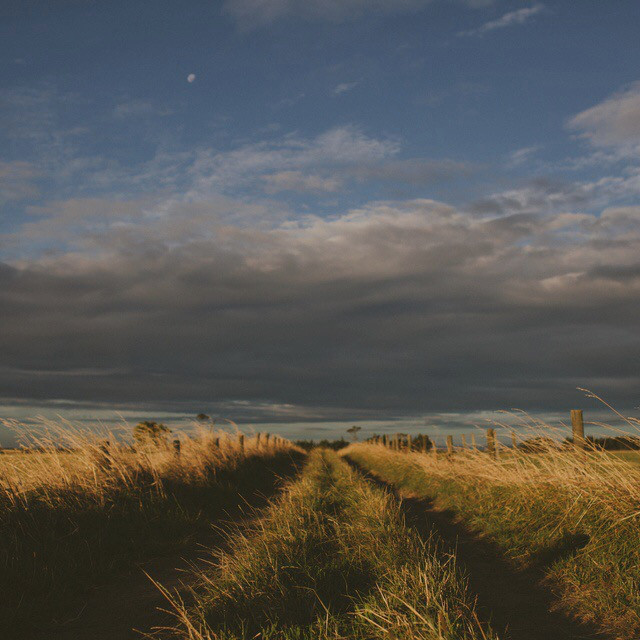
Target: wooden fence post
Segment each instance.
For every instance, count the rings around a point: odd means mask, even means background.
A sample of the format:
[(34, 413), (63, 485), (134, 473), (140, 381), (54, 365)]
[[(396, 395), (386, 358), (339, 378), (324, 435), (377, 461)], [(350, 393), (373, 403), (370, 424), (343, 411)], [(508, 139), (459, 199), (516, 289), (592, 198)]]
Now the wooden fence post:
[(467, 448), (466, 434), (461, 434), (461, 438), (462, 448), (465, 449)]
[(407, 451), (409, 454), (412, 450), (413, 443), (411, 434), (410, 436), (409, 434), (407, 437)]
[(573, 442), (574, 448), (581, 450), (585, 448), (586, 443), (584, 433), (583, 410), (571, 410), (571, 417), (573, 436)]
[(496, 445), (495, 428), (487, 428), (487, 450), (490, 455), (494, 458), (496, 457)]
[(427, 445), (429, 441), (428, 437), (425, 435), (423, 435), (422, 438), (422, 443), (421, 449), (423, 453), (427, 453)]
[(488, 428), (486, 434), (486, 450), (490, 455), (495, 457), (495, 429), (491, 428)]
[(471, 436), (471, 445), (473, 450), (475, 451), (477, 450), (476, 437), (475, 433), (472, 433)]
[(261, 435), (262, 435), (259, 431), (256, 435), (256, 447), (259, 449), (261, 445)]
[(437, 460), (438, 454), (437, 446), (435, 440), (433, 440), (432, 443), (431, 451), (433, 456), (435, 460)]
[(220, 449), (220, 438), (218, 437), (216, 437), (213, 442), (215, 448)]
[(180, 456), (181, 452), (181, 441), (178, 439), (174, 439), (173, 442), (173, 447), (174, 453), (176, 456)]
[(244, 434), (238, 434), (238, 443), (239, 449), (241, 454), (244, 454)]
[(446, 439), (447, 449), (447, 454), (450, 458), (452, 456), (454, 451), (453, 442), (453, 438), (450, 434)]
[(270, 433), (266, 433), (264, 434), (265, 448), (267, 448), (269, 447)]

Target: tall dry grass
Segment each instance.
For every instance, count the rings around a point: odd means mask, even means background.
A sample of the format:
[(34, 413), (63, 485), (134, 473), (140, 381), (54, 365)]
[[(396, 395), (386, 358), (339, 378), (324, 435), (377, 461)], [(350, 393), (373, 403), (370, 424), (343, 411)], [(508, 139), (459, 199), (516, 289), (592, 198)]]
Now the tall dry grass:
[[(73, 614), (74, 597), (85, 587), (95, 584), (135, 560), (183, 548), (200, 535), (207, 535), (213, 519), (236, 508), (242, 502), (270, 492), (282, 476), (294, 470), (293, 456), (301, 456), (293, 445), (282, 439), (259, 444), (256, 436), (246, 437), (242, 448), (235, 433), (201, 430), (193, 435), (181, 434), (179, 456), (170, 441), (157, 446), (126, 443), (118, 433), (92, 433), (65, 423), (43, 423), (26, 437), (26, 446), (20, 451), (4, 451), (0, 457), (0, 617), (16, 636), (33, 626), (43, 626)], [(10, 428), (22, 430), (21, 424), (4, 422)], [(111, 445), (105, 450), (106, 439)]]
[[(209, 429), (194, 424), (194, 435), (175, 434), (157, 445), (139, 445), (126, 436), (132, 431), (128, 426), (117, 431), (97, 428), (90, 431), (66, 421), (41, 421), (37, 427), (27, 427), (18, 421), (0, 420), (0, 425), (20, 435), (22, 446), (18, 449), (0, 450), (0, 496), (11, 504), (27, 506), (31, 497), (37, 496), (38, 500), (54, 504), (70, 490), (81, 492), (84, 497), (92, 496), (96, 500), (109, 495), (114, 488), (136, 488), (141, 477), (153, 478), (156, 489), (162, 492), (162, 479), (177, 480), (196, 484), (207, 482), (212, 472), (218, 469), (236, 466), (241, 461), (253, 455), (271, 455), (279, 451), (292, 449), (293, 445), (286, 440), (270, 438), (267, 446), (263, 437), (260, 445), (256, 434), (246, 437), (241, 451), (238, 440), (239, 431), (233, 432)], [(180, 439), (180, 454), (176, 455), (172, 439)]]
[[(555, 428), (528, 419), (529, 436), (549, 444), (536, 453), (500, 446), (495, 458), (484, 451), (457, 448), (452, 456), (443, 452), (422, 454), (394, 452), (380, 445), (354, 445), (345, 451), (345, 455), (408, 494), (432, 497), (437, 508), (453, 510), (471, 527), (498, 544), (515, 563), (538, 567), (555, 593), (557, 606), (615, 633), (616, 637), (630, 639), (640, 637), (640, 462), (636, 455), (622, 456), (588, 447), (583, 452), (570, 445), (560, 446)], [(625, 423), (630, 431), (638, 422), (631, 418)]]

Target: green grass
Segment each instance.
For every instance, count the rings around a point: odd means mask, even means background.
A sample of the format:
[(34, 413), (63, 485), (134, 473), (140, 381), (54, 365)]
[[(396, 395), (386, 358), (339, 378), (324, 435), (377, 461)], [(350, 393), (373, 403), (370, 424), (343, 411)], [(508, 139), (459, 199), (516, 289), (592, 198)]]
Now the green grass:
[(315, 449), (300, 479), (276, 500), (250, 533), (238, 533), (230, 541), (234, 550), (219, 556), (213, 566), (201, 575), (201, 587), (196, 590), (196, 604), (187, 609), (176, 605), (182, 622), (178, 636), (195, 640), (234, 640), (254, 638), (279, 640), (408, 638), (436, 640), (477, 640), (496, 637), (478, 622), (452, 557), (441, 555), (434, 540), (425, 542), (404, 525), (397, 503), (389, 495), (367, 482), (333, 452)]
[(0, 537), (0, 615), (3, 627), (13, 638), (67, 617), (84, 589), (107, 579), (135, 561), (184, 549), (211, 530), (211, 523), (244, 505), (271, 494), (282, 476), (291, 476), (303, 455), (287, 448), (268, 451), (249, 451), (243, 456), (230, 446), (225, 450), (213, 450), (206, 442), (184, 441), (182, 457), (177, 458), (172, 451), (135, 455), (124, 451), (114, 452), (113, 464), (107, 469), (95, 464), (95, 452), (79, 449), (71, 453), (47, 453), (17, 454), (0, 460)]
[(592, 622), (621, 639), (634, 640), (640, 637), (640, 468), (624, 456), (595, 453), (577, 455), (571, 452), (551, 452), (540, 455), (505, 455), (494, 461), (485, 453), (458, 453), (450, 459), (428, 455), (395, 453), (380, 446), (356, 445), (344, 452), (351, 460), (407, 494), (433, 498), (436, 508), (451, 510), (468, 526), (497, 544), (516, 565), (535, 566), (541, 569), (555, 595), (557, 606), (586, 621)]
[(640, 464), (640, 451), (633, 450), (635, 451), (609, 451), (604, 455), (610, 455), (627, 461), (636, 464)]

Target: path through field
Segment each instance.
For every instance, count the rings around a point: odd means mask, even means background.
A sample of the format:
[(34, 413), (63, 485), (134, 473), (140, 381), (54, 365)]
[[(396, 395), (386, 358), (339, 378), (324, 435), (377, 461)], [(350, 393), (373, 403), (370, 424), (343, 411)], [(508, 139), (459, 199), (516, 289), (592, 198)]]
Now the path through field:
[[(460, 583), (460, 592), (437, 591), (452, 579), (447, 557), (455, 554), (457, 567), (467, 576), (469, 602), (467, 626), (458, 626), (459, 637), (478, 639), (485, 636), (481, 629), (493, 629), (501, 640), (603, 640), (608, 637), (551, 609), (552, 594), (540, 584), (539, 572), (515, 570), (492, 544), (475, 536), (448, 512), (437, 510), (428, 499), (402, 496), (389, 485), (351, 463), (353, 471), (333, 453), (315, 453), (301, 480), (290, 487), (278, 511), (260, 519), (263, 547), (272, 550), (266, 555), (244, 555), (246, 566), (240, 560), (240, 574), (262, 562), (264, 571), (254, 573), (254, 583), (244, 583), (239, 593), (246, 601), (226, 600), (224, 593), (210, 600), (208, 624), (224, 625), (230, 605), (260, 637), (276, 623), (283, 635), (267, 637), (369, 638), (382, 636), (363, 627), (362, 619), (380, 621), (387, 629), (384, 637), (407, 638), (450, 637), (442, 612), (453, 611), (451, 602), (461, 602), (464, 584)], [(154, 638), (166, 640), (174, 636), (158, 629), (174, 626), (166, 599), (146, 574), (170, 591), (189, 595), (187, 587), (195, 582), (194, 569), (204, 568), (212, 551), (235, 543), (220, 530), (213, 532), (181, 555), (148, 560), (104, 587), (94, 589), (74, 620), (34, 636), (31, 640), (135, 640), (155, 632)], [(413, 619), (404, 606), (411, 582), (385, 583), (391, 575), (407, 575), (407, 566), (418, 572), (427, 560), (427, 590), (433, 599), (443, 598), (441, 613), (435, 613), (426, 602), (423, 587), (415, 592), (415, 606), (427, 608)], [(327, 630), (315, 626), (317, 604), (311, 593), (327, 605)], [(424, 635), (425, 621), (431, 615), (437, 627)], [(434, 534), (443, 546), (439, 551), (428, 542)], [(242, 525), (256, 520), (255, 516), (234, 520)], [(411, 536), (426, 541), (423, 547), (411, 543)], [(420, 629), (418, 636), (401, 630)], [(383, 629), (376, 621), (372, 628)]]
[(456, 521), (453, 512), (437, 510), (429, 499), (402, 496), (389, 484), (351, 463), (354, 467), (359, 469), (371, 482), (392, 492), (400, 502), (408, 524), (416, 529), (424, 538), (428, 538), (433, 531), (442, 539), (448, 552), (455, 554), (457, 564), (468, 577), (470, 593), (477, 598), (477, 611), (483, 621), (489, 622), (503, 640), (604, 640), (608, 638), (591, 626), (580, 623), (552, 609), (552, 593), (541, 584), (541, 574), (533, 570), (515, 570), (493, 544), (481, 539), (462, 524)]

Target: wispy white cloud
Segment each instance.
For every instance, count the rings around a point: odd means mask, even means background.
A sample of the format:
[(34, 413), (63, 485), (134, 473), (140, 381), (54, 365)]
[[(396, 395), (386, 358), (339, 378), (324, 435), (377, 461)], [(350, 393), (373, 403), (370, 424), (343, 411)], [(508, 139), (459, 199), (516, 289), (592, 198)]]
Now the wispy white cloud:
[(533, 146), (524, 147), (511, 152), (508, 157), (507, 166), (514, 167), (520, 166), (528, 161), (541, 149), (541, 145), (531, 145)]
[[(185, 197), (192, 198), (202, 197), (213, 191), (227, 190), (250, 185), (258, 181), (264, 183), (263, 176), (277, 174), (281, 172), (298, 172), (301, 177), (303, 171), (318, 174), (319, 170), (334, 169), (378, 161), (396, 155), (400, 150), (399, 141), (388, 138), (376, 138), (368, 136), (352, 125), (329, 129), (313, 138), (303, 138), (293, 133), (272, 141), (250, 144), (225, 152), (218, 152), (211, 149), (201, 149), (196, 155), (189, 169), (192, 185)], [(294, 174), (284, 173), (290, 177)]]
[(568, 122), (568, 128), (578, 132), (594, 146), (601, 147), (616, 148), (623, 152), (637, 153), (640, 149), (640, 82), (636, 82), (623, 91), (613, 95), (602, 102), (575, 115)]
[(19, 161), (9, 162), (4, 162), (0, 159), (0, 206), (9, 202), (22, 200), (35, 197), (39, 194), (39, 190), (34, 180), (41, 174), (31, 163)]
[(172, 114), (172, 110), (167, 108), (159, 107), (148, 101), (137, 99), (132, 99), (121, 102), (114, 107), (113, 114), (116, 118), (141, 117), (158, 116), (167, 116)]
[(377, 13), (400, 13), (416, 11), (430, 4), (432, 0), (226, 0), (223, 6), (223, 10), (245, 28), (253, 28), (266, 25), (286, 17), (293, 16), (314, 20), (324, 20), (338, 22), (359, 17), (366, 14)]
[(356, 87), (360, 83), (357, 81), (350, 82), (342, 83), (338, 84), (334, 89), (334, 94), (339, 95), (349, 91)]
[[(249, 29), (265, 26), (288, 17), (297, 17), (302, 19), (341, 22), (375, 14), (397, 14), (417, 12), (436, 2), (436, 0), (224, 0), (223, 11), (234, 19), (242, 28)], [(495, 4), (496, 0), (457, 0), (458, 2), (471, 8), (480, 9)]]
[(531, 18), (545, 10), (544, 4), (536, 4), (532, 6), (520, 9), (507, 13), (498, 19), (484, 23), (480, 27), (473, 29), (459, 32), (457, 35), (461, 37), (476, 36), (480, 36), (493, 31), (523, 24), (531, 19)]
[(332, 193), (338, 191), (342, 185), (342, 181), (336, 176), (325, 177), (311, 174), (306, 175), (299, 171), (283, 171), (278, 173), (268, 174), (261, 177), (266, 183), (265, 192), (272, 194), (284, 191), (293, 191), (305, 193)]

